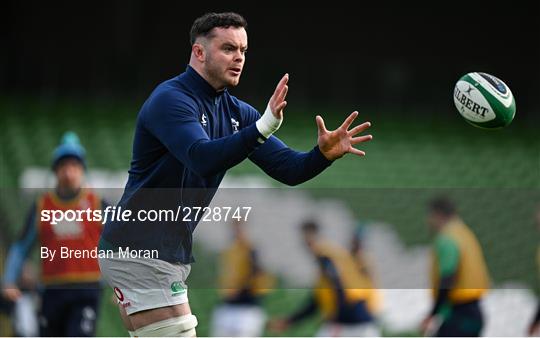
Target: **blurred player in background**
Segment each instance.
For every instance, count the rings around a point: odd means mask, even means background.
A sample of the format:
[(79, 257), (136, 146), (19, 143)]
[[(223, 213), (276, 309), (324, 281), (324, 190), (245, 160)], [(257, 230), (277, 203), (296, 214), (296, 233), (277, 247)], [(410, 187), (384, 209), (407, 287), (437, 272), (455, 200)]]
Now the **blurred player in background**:
[[(11, 321), (10, 320), (13, 309), (13, 302), (9, 301), (5, 299), (2, 292), (0, 295), (0, 336), (13, 336)], [(7, 241), (4, 237), (4, 233), (0, 230), (0, 273), (3, 274), (5, 266), (1, 262), (5, 262), (5, 258), (7, 254), (6, 250), (6, 246)]]
[(375, 273), (372, 261), (366, 251), (364, 245), (366, 233), (366, 227), (359, 225), (353, 235), (351, 246), (351, 253), (356, 262), (357, 268), (367, 284), (367, 288), (371, 290), (367, 303), (368, 309), (373, 316), (375, 316), (381, 311), (382, 303), (382, 295), (377, 288), (376, 290)]
[(243, 222), (234, 219), (232, 223), (233, 242), (221, 255), (220, 276), (219, 280), (223, 301), (214, 312), (212, 323), (212, 336), (228, 336), (255, 337), (263, 335), (266, 321), (266, 315), (260, 303), (262, 297), (273, 285), (273, 278), (261, 268), (258, 257), (258, 253), (248, 239)]
[[(178, 190), (172, 198), (154, 206), (166, 210), (168, 205), (175, 210), (178, 205), (202, 208), (209, 205), (227, 170), (248, 158), (274, 179), (289, 185), (300, 184), (316, 176), (338, 159), (349, 153), (361, 156), (366, 154), (353, 146), (372, 139), (371, 135), (356, 136), (371, 126), (369, 122), (350, 128), (358, 113), (354, 112), (334, 131), (327, 130), (321, 116), (316, 117), (318, 132), (317, 145), (309, 152), (299, 152), (291, 149), (273, 135), (283, 122), (289, 76), (285, 74), (279, 82), (262, 116), (250, 105), (230, 95), (227, 88), (238, 86), (245, 62), (248, 45), (245, 18), (235, 13), (208, 13), (195, 20), (191, 30), (191, 52), (189, 64), (185, 72), (157, 86), (140, 110), (136, 123), (131, 165), (128, 182), (119, 205), (129, 210), (136, 201), (155, 199), (142, 197), (145, 192), (160, 197), (156, 190)], [(195, 219), (181, 222), (146, 222), (112, 221), (106, 223), (100, 243), (100, 249), (118, 251), (121, 246), (137, 250), (158, 250), (158, 259), (145, 260), (133, 258), (128, 261), (116, 257), (100, 259), (100, 265), (104, 278), (117, 292), (121, 301), (119, 309), (125, 325), (132, 335), (177, 336), (192, 336), (196, 334), (197, 320), (189, 307), (186, 281), (193, 262), (192, 252), (193, 232), (199, 221)], [(171, 288), (172, 283), (181, 286), (182, 294), (177, 294), (178, 287)], [(153, 279), (140, 277), (153, 275)]]
[[(434, 299), (432, 310), (422, 324), (422, 331), (428, 335), (445, 336), (479, 336), (484, 324), (484, 319), (480, 305), (480, 301), (489, 289), (489, 276), (482, 249), (474, 233), (466, 226), (458, 215), (454, 204), (446, 198), (442, 197), (431, 200), (429, 207), (427, 222), (430, 228), (435, 234), (432, 261), (431, 273), (432, 291)], [(436, 330), (436, 334), (432, 334)]]
[(63, 137), (61, 143), (54, 151), (52, 165), (57, 181), (55, 189), (40, 195), (30, 210), (20, 238), (12, 245), (8, 255), (3, 286), (3, 296), (15, 302), (21, 297), (21, 291), (17, 285), (24, 262), (36, 242), (50, 250), (57, 250), (55, 258), (50, 257), (41, 260), (41, 281), (44, 286), (40, 316), (40, 332), (42, 336), (94, 336), (100, 290), (100, 274), (97, 258), (60, 258), (60, 247), (82, 250), (96, 249), (102, 228), (101, 223), (92, 221), (75, 222), (61, 221), (53, 224), (49, 221), (44, 221), (40, 216), (42, 210), (69, 210), (104, 209), (104, 201), (91, 190), (82, 187), (85, 169), (85, 151), (76, 134), (68, 131)]
[(322, 241), (319, 237), (319, 227), (315, 222), (309, 221), (302, 224), (302, 230), (304, 241), (308, 249), (315, 258), (319, 268), (319, 278), (314, 288), (313, 293), (306, 305), (288, 317), (272, 320), (269, 324), (269, 329), (276, 332), (280, 332), (310, 316), (316, 314), (318, 308), (326, 321), (319, 330), (317, 336), (337, 337), (342, 336), (379, 336), (380, 332), (374, 320), (374, 316), (370, 309), (370, 303), (373, 299), (375, 290), (369, 277), (362, 273), (350, 252), (338, 246)]
[[(534, 318), (532, 320), (530, 325), (528, 329), (528, 334), (531, 336), (540, 336), (540, 300), (539, 300)], [(537, 247), (537, 251), (536, 256), (538, 278), (540, 278), (540, 243)], [(536, 212), (535, 219), (538, 231), (540, 231), (540, 205)]]
[(34, 264), (30, 261), (26, 261), (23, 266), (21, 274), (18, 282), (18, 286), (21, 291), (21, 295), (14, 303), (13, 309), (11, 314), (13, 331), (15, 335), (24, 337), (39, 336), (40, 332), (39, 320), (38, 313), (40, 304), (39, 285), (39, 278)]

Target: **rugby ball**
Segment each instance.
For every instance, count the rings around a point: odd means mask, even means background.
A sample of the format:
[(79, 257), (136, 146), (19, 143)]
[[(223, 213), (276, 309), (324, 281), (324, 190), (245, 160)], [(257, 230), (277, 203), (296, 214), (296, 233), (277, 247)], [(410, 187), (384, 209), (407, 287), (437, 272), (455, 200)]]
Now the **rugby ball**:
[(458, 111), (466, 121), (475, 126), (481, 128), (495, 129), (505, 127), (513, 120), (516, 109), (515, 101), (512, 93), (509, 87), (501, 80), (489, 74), (478, 72), (473, 72), (465, 75), (459, 79), (454, 88), (454, 102)]

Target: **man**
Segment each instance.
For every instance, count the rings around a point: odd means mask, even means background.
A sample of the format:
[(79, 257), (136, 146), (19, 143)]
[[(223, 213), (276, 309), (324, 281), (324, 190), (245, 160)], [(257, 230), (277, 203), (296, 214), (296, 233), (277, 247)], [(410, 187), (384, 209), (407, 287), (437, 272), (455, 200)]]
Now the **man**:
[(374, 292), (372, 280), (360, 271), (354, 258), (347, 250), (323, 241), (319, 237), (319, 228), (316, 223), (309, 221), (302, 224), (302, 232), (306, 246), (316, 259), (319, 267), (319, 278), (312, 295), (305, 306), (286, 318), (272, 320), (269, 325), (270, 330), (281, 332), (304, 319), (315, 314), (318, 308), (322, 313), (325, 321), (316, 336), (358, 336), (379, 336), (380, 333), (374, 321), (374, 315), (370, 308), (374, 304), (370, 304), (374, 299)]
[(366, 232), (365, 226), (359, 225), (353, 235), (351, 246), (351, 252), (360, 273), (368, 284), (368, 288), (370, 291), (370, 296), (367, 300), (367, 306), (370, 313), (375, 316), (381, 311), (382, 303), (382, 295), (376, 287), (373, 265), (371, 258), (364, 248)]
[[(273, 178), (290, 185), (300, 184), (319, 174), (335, 160), (348, 153), (364, 156), (364, 152), (352, 146), (370, 140), (372, 135), (354, 137), (369, 127), (369, 122), (349, 129), (358, 112), (352, 113), (337, 130), (328, 131), (321, 116), (317, 116), (318, 144), (310, 152), (302, 153), (290, 149), (272, 134), (278, 130), (284, 118), (289, 75), (285, 74), (278, 84), (262, 117), (254, 108), (229, 94), (227, 88), (238, 85), (244, 65), (248, 45), (245, 19), (236, 13), (208, 13), (194, 21), (191, 31), (191, 56), (186, 72), (157, 86), (140, 110), (137, 120), (129, 178), (120, 205), (127, 208), (143, 209), (149, 206), (164, 209), (164, 205), (173, 209), (177, 206), (204, 207), (209, 204), (227, 170), (248, 158)], [(100, 244), (100, 249), (118, 251), (123, 247), (139, 250), (157, 250), (159, 259), (152, 259), (152, 265), (143, 260), (108, 258), (99, 260), (102, 272), (119, 297), (121, 315), (128, 330), (137, 335), (195, 335), (196, 320), (189, 307), (185, 282), (192, 262), (192, 233), (199, 220), (190, 219), (180, 222), (129, 222), (116, 220), (106, 223)], [(163, 292), (173, 284), (182, 286), (182, 294)], [(140, 279), (140, 275), (156, 277)]]
[(233, 234), (233, 241), (228, 248), (221, 253), (221, 261), (219, 277), (220, 289), (223, 301), (214, 312), (212, 322), (212, 336), (224, 337), (225, 336), (252, 337), (263, 336), (266, 316), (260, 304), (262, 296), (267, 293), (273, 285), (273, 278), (262, 269), (258, 257), (258, 253), (249, 240), (244, 227), (245, 223), (234, 219), (231, 225)]
[(427, 222), (431, 229), (436, 234), (434, 244), (431, 272), (432, 290), (435, 301), (431, 311), (422, 324), (422, 329), (425, 333), (432, 328), (437, 321), (442, 322), (435, 335), (440, 336), (480, 336), (484, 321), (480, 305), (480, 301), (489, 288), (489, 275), (481, 247), (475, 235), (463, 222), (458, 215), (452, 202), (445, 198), (436, 198), (430, 202)]
[(63, 221), (55, 222), (42, 216), (42, 212), (77, 210), (103, 210), (105, 202), (92, 191), (83, 187), (85, 164), (85, 151), (75, 133), (69, 132), (63, 135), (61, 144), (54, 151), (52, 165), (57, 181), (55, 189), (40, 196), (31, 208), (20, 239), (12, 245), (8, 255), (3, 287), (3, 296), (12, 301), (17, 301), (22, 296), (17, 284), (25, 260), (36, 242), (49, 252), (56, 249), (56, 255), (41, 259), (41, 280), (45, 287), (42, 296), (42, 304), (40, 316), (40, 335), (45, 336), (94, 336), (100, 290), (100, 273), (97, 258), (60, 258), (60, 251), (62, 247), (72, 250), (96, 250), (102, 227), (101, 223), (88, 219), (72, 221)]

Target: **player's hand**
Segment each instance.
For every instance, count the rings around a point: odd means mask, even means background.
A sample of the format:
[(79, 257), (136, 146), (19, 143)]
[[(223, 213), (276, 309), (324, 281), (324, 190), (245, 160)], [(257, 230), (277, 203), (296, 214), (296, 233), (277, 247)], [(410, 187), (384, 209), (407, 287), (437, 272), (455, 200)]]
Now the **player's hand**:
[(275, 118), (279, 119), (283, 119), (283, 111), (288, 102), (285, 101), (288, 90), (287, 84), (289, 79), (289, 75), (285, 74), (279, 82), (270, 100), (268, 105), (271, 111)]
[(21, 296), (22, 295), (20, 289), (13, 285), (6, 285), (2, 290), (2, 295), (8, 300), (12, 302), (14, 302), (18, 300)]
[(369, 141), (373, 138), (372, 135), (354, 136), (369, 128), (372, 124), (369, 122), (365, 122), (349, 130), (349, 128), (359, 113), (355, 111), (348, 117), (339, 128), (333, 131), (328, 131), (325, 126), (324, 120), (319, 115), (316, 117), (316, 121), (318, 128), (318, 145), (321, 152), (328, 160), (334, 160), (342, 157), (347, 153), (351, 153), (360, 156), (365, 156), (365, 152), (354, 147), (357, 144)]
[(277, 318), (269, 321), (268, 326), (268, 330), (274, 333), (281, 333), (285, 331), (289, 326), (289, 322), (285, 319), (281, 318)]

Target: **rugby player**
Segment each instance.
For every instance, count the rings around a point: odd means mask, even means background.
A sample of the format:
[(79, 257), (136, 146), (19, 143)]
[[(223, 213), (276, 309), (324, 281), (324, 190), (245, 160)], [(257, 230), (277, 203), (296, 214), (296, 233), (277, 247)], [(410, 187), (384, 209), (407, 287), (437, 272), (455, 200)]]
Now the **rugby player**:
[[(351, 113), (337, 130), (328, 131), (321, 116), (315, 117), (318, 130), (317, 144), (309, 152), (300, 152), (290, 149), (274, 135), (284, 120), (289, 75), (285, 74), (279, 82), (262, 115), (253, 107), (230, 94), (228, 88), (238, 86), (245, 62), (248, 43), (246, 20), (237, 13), (208, 13), (196, 19), (191, 28), (191, 56), (185, 72), (158, 85), (150, 95), (140, 110), (137, 118), (129, 178), (119, 205), (129, 208), (172, 206), (173, 201), (178, 205), (205, 207), (210, 203), (227, 170), (248, 158), (271, 177), (288, 185), (298, 185), (314, 177), (347, 153), (364, 156), (365, 152), (353, 146), (372, 139), (371, 135), (356, 136), (370, 127), (369, 121), (350, 128), (358, 112)], [(197, 320), (190, 310), (185, 282), (192, 262), (192, 233), (199, 220), (192, 220), (184, 222), (133, 222), (111, 221), (106, 224), (100, 243), (100, 249), (115, 250), (122, 247), (139, 250), (159, 250), (159, 260), (100, 258), (102, 273), (119, 298), (120, 313), (130, 334), (141, 336), (194, 336)], [(276, 55), (283, 52), (276, 45)]]

